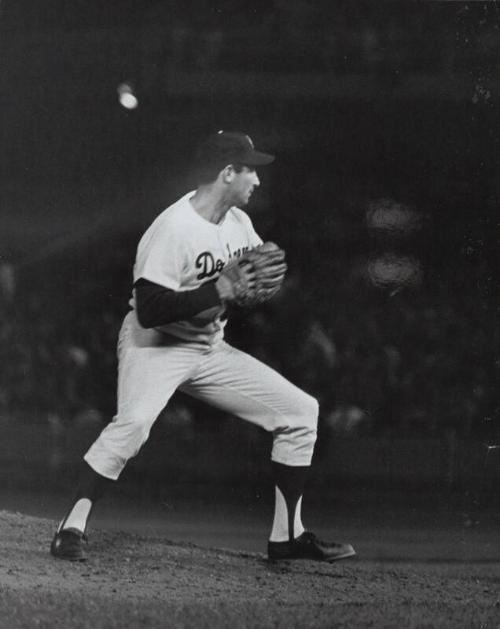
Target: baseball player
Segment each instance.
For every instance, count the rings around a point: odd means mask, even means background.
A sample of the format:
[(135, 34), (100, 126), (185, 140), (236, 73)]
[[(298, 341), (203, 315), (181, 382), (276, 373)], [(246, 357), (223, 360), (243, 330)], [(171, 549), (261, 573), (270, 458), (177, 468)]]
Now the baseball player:
[(306, 558), (330, 561), (353, 556), (355, 552), (351, 545), (323, 542), (304, 528), (301, 518), (302, 494), (316, 439), (318, 402), (271, 368), (225, 342), (226, 308), (233, 303), (246, 307), (269, 299), (280, 287), (286, 272), (285, 253), (274, 243), (264, 243), (255, 231), (249, 217), (243, 210), (259, 182), (256, 167), (270, 164), (275, 156), (257, 151), (248, 135), (221, 131), (210, 136), (200, 145), (196, 155), (198, 182), (196, 190), (188, 193), (161, 213), (146, 231), (139, 243), (133, 273), (133, 287), (130, 310), (123, 320), (118, 343), (118, 394), (116, 415), (85, 454), (75, 500), (58, 527), (51, 545), (51, 554), (58, 558), (76, 561), (85, 560), (83, 545), (88, 520), (93, 507), (107, 486), (118, 479), (128, 460), (139, 452), (159, 414), (177, 389), (270, 431), (273, 436), (272, 461), (275, 483), (275, 509), (268, 545), (268, 557), (273, 560)]

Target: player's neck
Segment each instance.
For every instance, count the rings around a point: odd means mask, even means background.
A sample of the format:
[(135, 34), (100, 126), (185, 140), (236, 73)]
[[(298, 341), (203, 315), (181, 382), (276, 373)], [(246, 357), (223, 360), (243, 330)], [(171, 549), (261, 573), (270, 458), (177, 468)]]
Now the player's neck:
[(201, 217), (210, 222), (216, 224), (220, 223), (232, 205), (222, 197), (223, 196), (216, 190), (209, 186), (198, 188), (194, 195), (189, 199), (193, 208)]

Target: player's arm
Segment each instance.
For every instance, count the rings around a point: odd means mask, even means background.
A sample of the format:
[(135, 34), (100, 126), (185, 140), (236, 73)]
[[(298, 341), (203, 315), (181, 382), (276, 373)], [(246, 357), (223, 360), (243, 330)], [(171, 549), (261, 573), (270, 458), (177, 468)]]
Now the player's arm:
[(136, 311), (140, 325), (145, 328), (152, 328), (187, 319), (215, 306), (220, 306), (222, 302), (214, 282), (207, 283), (194, 290), (186, 291), (175, 291), (145, 279), (141, 278), (134, 283)]

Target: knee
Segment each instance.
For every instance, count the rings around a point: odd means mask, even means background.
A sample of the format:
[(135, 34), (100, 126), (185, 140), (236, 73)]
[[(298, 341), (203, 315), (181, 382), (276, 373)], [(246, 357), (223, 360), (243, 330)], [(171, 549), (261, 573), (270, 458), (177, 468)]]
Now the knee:
[(310, 415), (314, 420), (315, 425), (317, 426), (319, 413), (319, 404), (317, 400), (313, 397), (309, 395), (308, 396), (308, 410), (310, 414)]
[(316, 442), (319, 410), (319, 405), (317, 400), (306, 392), (301, 397), (300, 402), (296, 399), (293, 411), (288, 418), (289, 422), (287, 429), (292, 432), (300, 436), (302, 441), (307, 442), (312, 445)]
[(115, 420), (108, 425), (101, 434), (101, 438), (109, 446), (111, 450), (118, 452), (128, 459), (137, 455), (142, 446), (147, 440), (149, 436), (151, 427), (151, 422), (142, 421), (136, 417), (131, 417), (121, 416), (120, 418), (116, 417)]
[(316, 412), (314, 415), (310, 415), (304, 423), (304, 425), (301, 431), (302, 435), (302, 441), (306, 444), (313, 448), (315, 444), (317, 439), (318, 419), (318, 411), (319, 407), (316, 401)]
[(293, 466), (309, 466), (310, 464), (317, 436), (317, 429), (319, 409), (319, 404), (315, 399), (304, 392), (300, 400), (296, 399), (293, 408), (284, 420), (283, 424), (275, 430), (272, 457), (274, 461)]
[(316, 433), (319, 413), (319, 403), (315, 398), (304, 392), (300, 405), (297, 406), (295, 413), (297, 418), (302, 425), (315, 433)]

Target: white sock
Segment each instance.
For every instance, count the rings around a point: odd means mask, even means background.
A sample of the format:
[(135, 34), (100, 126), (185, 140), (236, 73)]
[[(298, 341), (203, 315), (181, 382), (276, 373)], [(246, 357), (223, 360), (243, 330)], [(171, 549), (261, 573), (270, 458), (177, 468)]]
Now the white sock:
[[(289, 541), (288, 510), (284, 496), (277, 486), (275, 488), (275, 507), (274, 518), (270, 537), (270, 541), (277, 542)], [(300, 497), (295, 507), (294, 520), (294, 536), (295, 538), (301, 535), (305, 530), (302, 523), (301, 516), (301, 511), (302, 497)]]
[(68, 515), (60, 524), (58, 530), (72, 528), (74, 528), (84, 533), (86, 528), (87, 522), (92, 506), (92, 502), (87, 498), (80, 498), (74, 505)]

